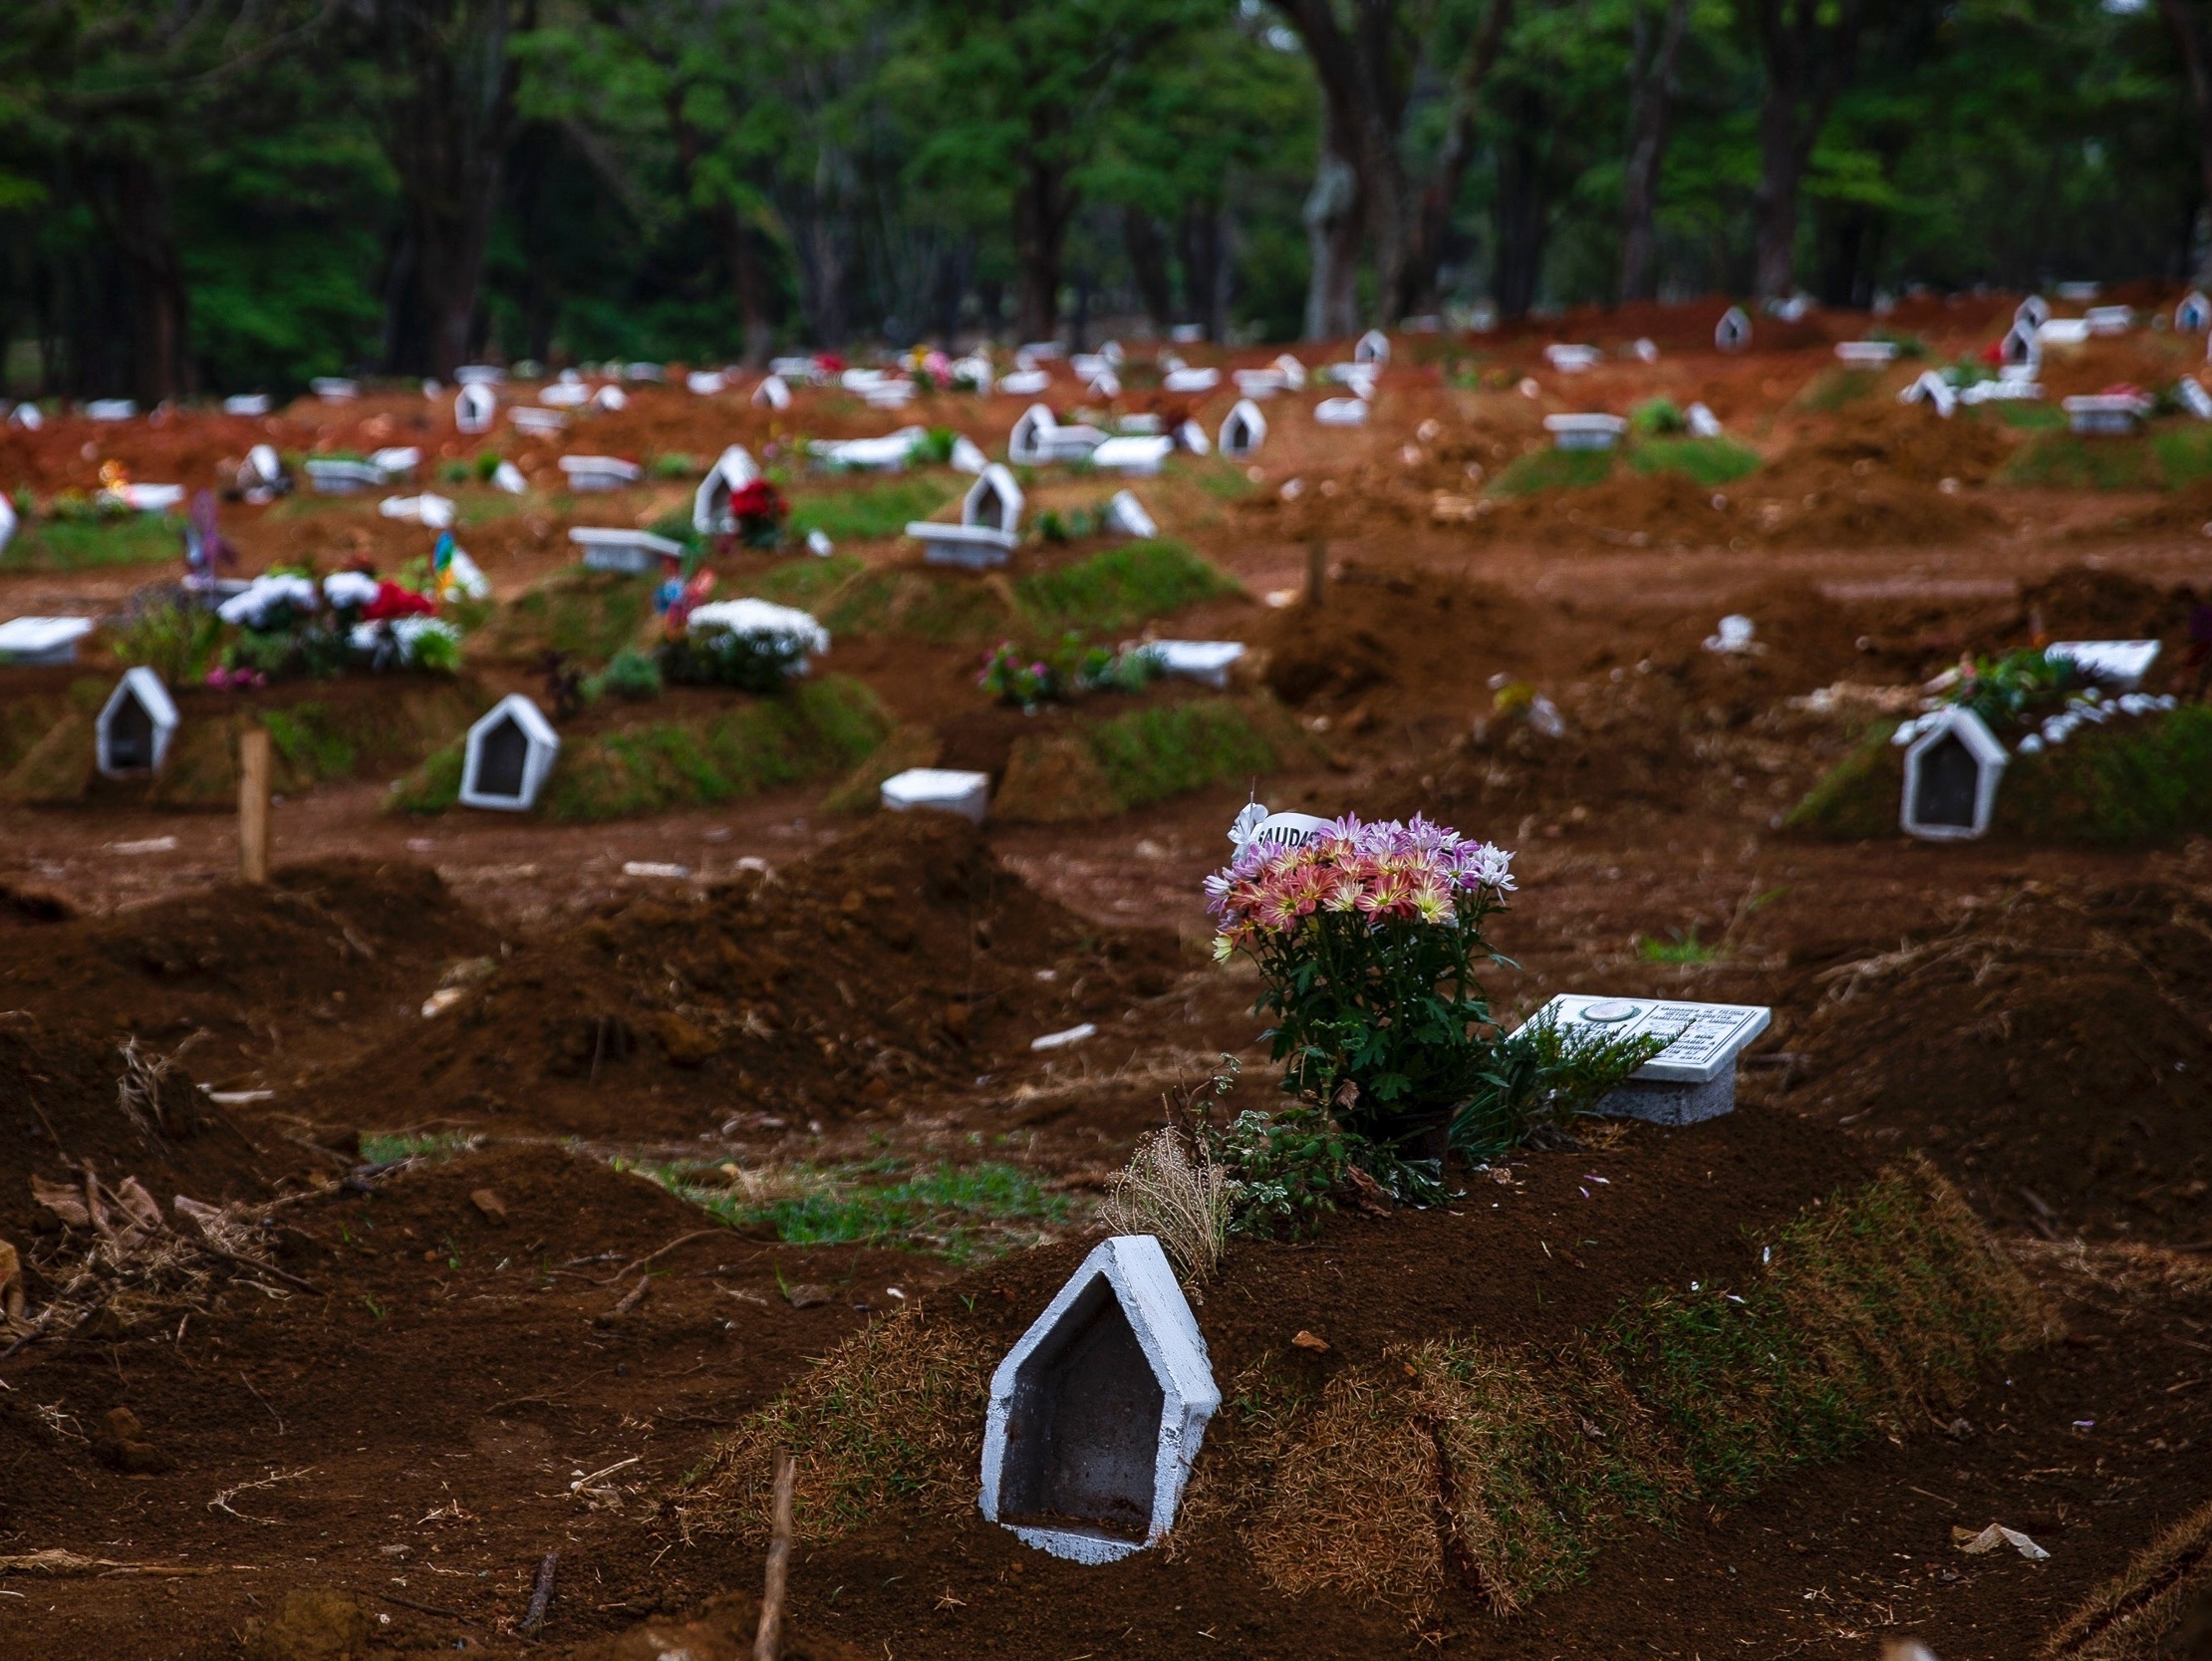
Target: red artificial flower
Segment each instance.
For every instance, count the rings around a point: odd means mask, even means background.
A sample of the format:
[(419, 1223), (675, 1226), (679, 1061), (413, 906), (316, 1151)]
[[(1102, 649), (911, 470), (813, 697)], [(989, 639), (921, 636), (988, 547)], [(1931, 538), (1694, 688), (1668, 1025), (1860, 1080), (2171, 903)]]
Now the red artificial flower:
[(773, 484), (765, 478), (755, 478), (731, 494), (729, 504), (731, 513), (740, 520), (780, 520), (788, 510)]
[(369, 622), (388, 621), (411, 616), (434, 616), (435, 604), (430, 597), (405, 588), (393, 581), (380, 581), (377, 597), (362, 610), (362, 620)]

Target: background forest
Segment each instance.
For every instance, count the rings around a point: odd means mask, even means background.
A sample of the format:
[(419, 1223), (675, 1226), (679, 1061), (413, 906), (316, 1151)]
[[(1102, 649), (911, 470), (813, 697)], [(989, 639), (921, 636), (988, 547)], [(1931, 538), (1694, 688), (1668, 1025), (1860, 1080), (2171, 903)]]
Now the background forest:
[(295, 388), (317, 373), (445, 373), (470, 358), (759, 360), (772, 348), (990, 333), (1027, 340), (1133, 315), (1247, 339), (1347, 334), (1362, 325), (1715, 291), (1864, 306), (1881, 289), (2185, 275), (2204, 260), (2212, 0), (0, 0), (0, 334), (17, 393), (169, 395)]

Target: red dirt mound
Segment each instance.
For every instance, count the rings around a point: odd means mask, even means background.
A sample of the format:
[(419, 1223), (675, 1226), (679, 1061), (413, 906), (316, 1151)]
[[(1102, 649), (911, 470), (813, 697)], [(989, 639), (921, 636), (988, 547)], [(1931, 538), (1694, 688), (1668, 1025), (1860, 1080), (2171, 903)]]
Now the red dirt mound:
[(2119, 888), (2032, 888), (1967, 910), (1952, 930), (1819, 971), (1824, 997), (1785, 1043), (1800, 1056), (1787, 1101), (1822, 1118), (1854, 1125), (1883, 1140), (1926, 1146), (1984, 1214), (2050, 1231), (2126, 1231), (2136, 1237), (2197, 1240), (2212, 1232), (2212, 900), (2174, 884), (2148, 881)]
[(418, 1001), (440, 964), (492, 950), (496, 937), (451, 897), (432, 869), (413, 864), (336, 860), (283, 868), (265, 888), (230, 885), (109, 917), (81, 919), (32, 930), (0, 931), (0, 1004), (109, 1033), (131, 1033), (165, 1050), (198, 1032), (192, 1061), (202, 1075), (220, 1079), (252, 1067), (265, 1078), (348, 1051), (355, 1022), (381, 1020), (409, 997)]
[(802, 1119), (864, 1112), (903, 1090), (974, 1075), (1042, 1033), (1121, 1010), (1129, 997), (1165, 991), (1175, 966), (1175, 942), (1166, 932), (1106, 932), (1038, 894), (1000, 866), (972, 827), (948, 815), (885, 815), (789, 871), (753, 873), (688, 906), (640, 900), (518, 952), (394, 1053), (359, 1066), (327, 1094), (357, 1110), (418, 1124), (426, 1117), (525, 1116), (531, 1124), (587, 1134), (696, 1131), (752, 1110)]
[(1334, 709), (1358, 703), (1377, 715), (1436, 706), (1463, 713), (1486, 667), (1497, 663), (1526, 636), (1527, 607), (1517, 598), (1428, 572), (1349, 564), (1328, 585), (1322, 607), (1293, 606), (1276, 614), (1266, 641), (1268, 687), (1287, 704)]
[(1778, 473), (1810, 463), (1846, 469), (1861, 477), (1874, 472), (1917, 484), (1936, 485), (1948, 477), (1970, 486), (1986, 483), (2004, 465), (2016, 443), (2013, 431), (1996, 422), (1962, 415), (1946, 420), (1925, 408), (1884, 402), (1847, 407), (1825, 427), (1797, 441), (1772, 464)]

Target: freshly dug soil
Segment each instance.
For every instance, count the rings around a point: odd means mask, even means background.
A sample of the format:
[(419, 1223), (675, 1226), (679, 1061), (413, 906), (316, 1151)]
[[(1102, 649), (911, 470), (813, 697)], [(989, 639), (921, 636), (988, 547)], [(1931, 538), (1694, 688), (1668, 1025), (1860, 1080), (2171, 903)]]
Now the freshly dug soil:
[(0, 933), (0, 1004), (120, 1038), (129, 1033), (165, 1052), (195, 1035), (191, 1067), (218, 1085), (250, 1070), (250, 1083), (269, 1083), (305, 1064), (346, 1053), (355, 1022), (380, 1022), (434, 984), (438, 965), (493, 950), (496, 937), (449, 894), (433, 870), (413, 864), (337, 859), (279, 869), (267, 887), (227, 885), (121, 914)]
[(1784, 1100), (1820, 1119), (1854, 1126), (1887, 1143), (1926, 1147), (1983, 1215), (2050, 1233), (2091, 1232), (2194, 1243), (2212, 1231), (2212, 902), (2173, 882), (2145, 881), (2124, 886), (2033, 885), (1995, 903), (1969, 905), (1952, 930), (1818, 971), (1825, 995), (1786, 1042), (1797, 1056)]
[(1103, 930), (1043, 897), (1001, 867), (971, 825), (947, 814), (886, 814), (788, 871), (757, 871), (691, 904), (623, 901), (606, 915), (517, 951), (451, 1008), (411, 1033), (404, 1052), (368, 1059), (327, 1093), (369, 1122), (491, 1121), (594, 1135), (690, 1133), (759, 1112), (780, 1123), (867, 1113), (913, 1087), (976, 1075), (1041, 1034), (1120, 1013), (1130, 998), (1166, 991), (1176, 966), (1174, 938), (1164, 932)]
[(1504, 594), (1417, 568), (1398, 570), (1351, 562), (1328, 581), (1320, 608), (1297, 604), (1276, 613), (1265, 641), (1267, 686), (1285, 704), (1331, 710), (1359, 707), (1378, 717), (1441, 706), (1456, 711), (1465, 709), (1488, 667), (1509, 659), (1526, 635), (1526, 604)]

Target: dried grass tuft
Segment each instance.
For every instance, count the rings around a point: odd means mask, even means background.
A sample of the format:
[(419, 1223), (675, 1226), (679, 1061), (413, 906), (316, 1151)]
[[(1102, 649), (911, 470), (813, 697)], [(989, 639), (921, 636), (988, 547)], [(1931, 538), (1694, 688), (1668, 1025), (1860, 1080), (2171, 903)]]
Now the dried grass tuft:
[(1225, 1255), (1235, 1183), (1206, 1147), (1172, 1125), (1140, 1140), (1128, 1164), (1114, 1177), (1099, 1211), (1101, 1220), (1112, 1233), (1154, 1235), (1193, 1288), (1205, 1285)]
[(2212, 1631), (2212, 1503), (2194, 1512), (2137, 1554), (2121, 1572), (2096, 1587), (2078, 1610), (2047, 1639), (2040, 1653), (2045, 1661), (2166, 1661), (2167, 1657), (2202, 1654)]
[(847, 1338), (787, 1393), (746, 1419), (676, 1508), (686, 1535), (731, 1532), (749, 1540), (766, 1540), (771, 1529), (776, 1452), (787, 1448), (798, 1462), (796, 1537), (813, 1543), (833, 1539), (891, 1502), (954, 1513), (974, 1505), (979, 1486), (981, 1430), (994, 1354), (975, 1332), (951, 1322), (930, 1320), (920, 1309), (904, 1309)]

